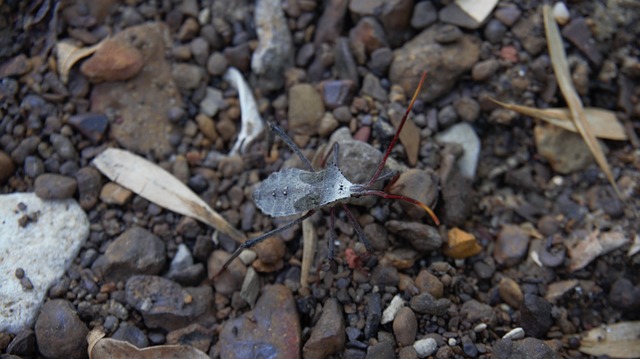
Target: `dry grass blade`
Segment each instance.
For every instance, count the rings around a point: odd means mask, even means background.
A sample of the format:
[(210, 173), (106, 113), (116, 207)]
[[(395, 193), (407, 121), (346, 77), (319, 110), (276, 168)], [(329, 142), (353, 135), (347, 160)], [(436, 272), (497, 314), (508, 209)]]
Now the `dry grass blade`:
[(596, 356), (606, 355), (615, 358), (636, 358), (640, 357), (640, 340), (637, 339), (640, 337), (640, 321), (633, 321), (629, 322), (623, 322), (593, 329), (584, 334), (579, 350), (584, 353), (589, 355)]
[(111, 148), (106, 150), (94, 159), (93, 164), (111, 180), (129, 189), (144, 198), (160, 206), (170, 210), (199, 220), (217, 229), (241, 243), (246, 240), (244, 234), (236, 229), (221, 216), (211, 208), (185, 185), (167, 171), (143, 158), (125, 150)]
[[(626, 131), (613, 112), (608, 110), (597, 108), (584, 108), (585, 114), (590, 128), (596, 137), (611, 140), (628, 140)], [(490, 100), (506, 109), (514, 111), (524, 115), (543, 120), (554, 125), (573, 132), (579, 132), (571, 119), (571, 114), (569, 109), (565, 108), (555, 108), (543, 109), (513, 104), (503, 103), (490, 97)]]
[(302, 287), (309, 287), (309, 274), (314, 257), (317, 240), (317, 234), (312, 222), (308, 220), (302, 221), (303, 241), (303, 253), (301, 269), (301, 277), (300, 281)]
[(544, 5), (543, 10), (545, 29), (550, 57), (555, 74), (561, 91), (567, 103), (571, 113), (571, 117), (575, 126), (594, 156), (597, 162), (620, 198), (621, 194), (617, 186), (609, 165), (597, 140), (590, 128), (580, 99), (572, 83), (569, 67), (558, 27), (551, 13), (551, 7), (548, 5)]

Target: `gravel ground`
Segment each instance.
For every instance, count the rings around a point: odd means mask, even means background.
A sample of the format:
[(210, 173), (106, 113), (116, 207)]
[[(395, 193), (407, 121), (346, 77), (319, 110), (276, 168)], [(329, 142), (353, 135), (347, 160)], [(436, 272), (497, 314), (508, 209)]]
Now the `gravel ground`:
[[(0, 350), (3, 357), (88, 358), (86, 336), (92, 329), (140, 348), (177, 344), (192, 346), (212, 358), (517, 358), (587, 358), (579, 349), (585, 332), (603, 325), (637, 320), (640, 307), (638, 200), (640, 173), (640, 101), (640, 7), (632, 0), (556, 3), (552, 12), (560, 27), (575, 88), (585, 106), (610, 110), (619, 121), (626, 140), (600, 139), (620, 193), (613, 188), (579, 135), (500, 107), (490, 99), (539, 108), (566, 107), (547, 49), (541, 1), (499, 2), (483, 22), (473, 19), (452, 1), (272, 0), (226, 2), (214, 1), (0, 1), (0, 192), (9, 220), (25, 230), (43, 225), (48, 210), (60, 227), (32, 236), (33, 244), (2, 225), (4, 288)], [(128, 150), (167, 170), (249, 239), (286, 224), (296, 217), (269, 217), (256, 206), (252, 193), (272, 172), (305, 165), (282, 141), (243, 137), (246, 110), (241, 91), (228, 77), (230, 67), (237, 69), (247, 82), (263, 120), (280, 125), (318, 170), (333, 142), (340, 145), (339, 168), (353, 183), (365, 183), (372, 175), (425, 70), (428, 76), (387, 166), (402, 173), (385, 191), (418, 199), (433, 208), (441, 224), (413, 205), (374, 197), (359, 198), (348, 207), (374, 250), (369, 254), (343, 208), (318, 210), (304, 225), (295, 225), (245, 252), (217, 277), (217, 273), (239, 244), (230, 236), (164, 207), (106, 178), (91, 161), (109, 147)], [(318, 239), (309, 276), (303, 269), (303, 235)], [(329, 220), (334, 213), (337, 237), (334, 262), (322, 271), (331, 235)], [(34, 301), (32, 319), (7, 308), (27, 298)], [(55, 235), (68, 231), (82, 237), (63, 248)], [(54, 278), (42, 283), (39, 275), (53, 267), (54, 263)], [(15, 204), (8, 194), (34, 192)], [(80, 214), (72, 220), (55, 203)], [(52, 248), (42, 246), (54, 236)], [(99, 49), (82, 53), (98, 43)]]

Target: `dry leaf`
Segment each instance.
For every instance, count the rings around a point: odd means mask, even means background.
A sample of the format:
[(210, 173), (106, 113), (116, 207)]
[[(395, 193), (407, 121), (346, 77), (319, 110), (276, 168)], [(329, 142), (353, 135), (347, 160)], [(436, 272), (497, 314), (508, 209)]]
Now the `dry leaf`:
[(482, 23), (488, 16), (494, 8), (498, 2), (498, 0), (455, 0), (458, 7), (479, 23)]
[(127, 342), (108, 338), (102, 338), (106, 335), (98, 330), (93, 330), (87, 335), (89, 359), (177, 359), (181, 358), (188, 359), (210, 359), (207, 354), (193, 347), (184, 345), (164, 345), (156, 346), (140, 349)]
[(125, 150), (111, 148), (106, 150), (94, 159), (93, 164), (111, 180), (131, 190), (146, 199), (160, 206), (181, 214), (195, 218), (213, 227), (229, 236), (238, 242), (243, 243), (246, 239), (245, 235), (236, 229), (221, 216), (207, 205), (204, 201), (170, 173), (143, 158)]
[(482, 248), (476, 239), (474, 235), (464, 231), (456, 227), (448, 231), (448, 239), (443, 252), (446, 256), (458, 259), (464, 259), (479, 254), (482, 250)]
[(620, 247), (628, 242), (629, 240), (622, 232), (601, 232), (597, 230), (588, 235), (585, 239), (578, 242), (575, 246), (569, 247), (570, 260), (569, 271), (575, 271), (583, 268), (586, 266), (597, 257), (608, 253)]
[(68, 81), (68, 74), (71, 69), (79, 60), (92, 54), (98, 50), (104, 43), (107, 38), (90, 47), (81, 48), (68, 41), (61, 41), (56, 44), (56, 50), (58, 69), (61, 81), (66, 84)]
[(241, 113), (241, 129), (236, 141), (230, 152), (230, 155), (244, 153), (250, 144), (264, 132), (265, 128), (264, 122), (260, 116), (256, 103), (251, 90), (238, 70), (231, 66), (224, 75), (224, 79), (230, 83), (234, 87), (238, 90)]
[(552, 15), (550, 5), (544, 5), (543, 10), (545, 29), (549, 53), (554, 71), (561, 91), (569, 107), (572, 119), (575, 126), (594, 156), (597, 162), (618, 195), (621, 199), (621, 195), (602, 149), (589, 126), (581, 101), (573, 85), (569, 68), (563, 44), (558, 27)]
[(608, 325), (593, 329), (583, 334), (583, 338), (579, 350), (584, 353), (589, 355), (596, 356), (606, 355), (613, 358), (640, 358), (640, 321), (631, 321), (629, 322), (624, 322)]
[(633, 242), (629, 249), (628, 254), (629, 257), (631, 257), (640, 252), (640, 235), (636, 234)]
[(561, 297), (570, 290), (576, 287), (579, 283), (579, 281), (575, 279), (567, 280), (551, 283), (547, 288), (547, 292), (545, 296), (545, 299), (550, 302), (554, 302)]
[(314, 257), (317, 240), (317, 233), (311, 221), (307, 220), (302, 222), (303, 240), (303, 253), (301, 269), (301, 275), (300, 282), (302, 287), (308, 287), (309, 283), (309, 274)]
[[(626, 131), (613, 112), (608, 110), (597, 108), (584, 108), (585, 115), (591, 129), (596, 137), (612, 140), (628, 140)], [(506, 109), (514, 111), (524, 115), (540, 119), (569, 131), (578, 132), (571, 118), (570, 110), (566, 108), (557, 108), (541, 109), (513, 104), (504, 103), (491, 98), (489, 99)]]

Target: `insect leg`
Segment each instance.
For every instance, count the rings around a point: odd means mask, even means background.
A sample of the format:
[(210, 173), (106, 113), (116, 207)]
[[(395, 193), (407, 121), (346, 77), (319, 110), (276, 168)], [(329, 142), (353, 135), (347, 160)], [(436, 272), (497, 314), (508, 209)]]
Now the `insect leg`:
[(361, 227), (358, 223), (355, 217), (349, 209), (346, 204), (342, 204), (342, 206), (349, 220), (353, 226), (355, 230), (359, 240), (362, 242), (365, 247), (367, 251), (367, 252), (372, 253), (373, 249), (370, 242), (367, 239)]
[(328, 252), (325, 259), (325, 263), (323, 266), (323, 271), (328, 271), (334, 258), (335, 244), (337, 237), (335, 229), (335, 207), (331, 207), (330, 210), (329, 234)]
[(286, 230), (290, 228), (295, 225), (300, 223), (315, 213), (315, 210), (309, 210), (306, 214), (278, 228), (272, 230), (257, 237), (250, 239), (243, 243), (236, 249), (228, 260), (224, 264), (220, 271), (215, 277), (217, 277), (220, 273), (224, 272), (229, 265), (244, 249), (253, 247), (253, 246), (278, 233)]
[(279, 136), (287, 145), (302, 161), (309, 171), (315, 172), (310, 162), (302, 153), (300, 149), (286, 133), (280, 127), (273, 123), (269, 123), (269, 126), (272, 132)]

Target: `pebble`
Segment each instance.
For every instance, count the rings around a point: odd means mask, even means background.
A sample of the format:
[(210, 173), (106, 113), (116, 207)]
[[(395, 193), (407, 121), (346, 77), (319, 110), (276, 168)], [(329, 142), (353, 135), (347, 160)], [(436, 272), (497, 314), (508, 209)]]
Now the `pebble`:
[(357, 62), (361, 64), (366, 62), (367, 56), (377, 49), (389, 46), (387, 42), (384, 30), (381, 24), (374, 17), (362, 17), (357, 23), (349, 32), (349, 38), (350, 46), (353, 52)]
[(30, 329), (25, 329), (27, 330), (20, 331), (13, 339), (6, 348), (6, 354), (10, 354), (13, 356), (31, 357), (34, 356), (36, 348), (36, 339), (34, 331)]
[(427, 293), (431, 294), (435, 298), (442, 298), (444, 291), (444, 286), (440, 280), (434, 275), (425, 269), (422, 269), (419, 273), (415, 280), (415, 285), (417, 286), (421, 293)]
[(144, 228), (134, 226), (121, 234), (108, 246), (104, 254), (93, 263), (92, 270), (106, 281), (125, 281), (130, 277), (137, 274), (143, 274), (154, 275), (159, 273), (164, 267), (166, 255), (164, 242), (158, 237)]
[(19, 145), (11, 152), (11, 159), (17, 164), (22, 164), (27, 156), (34, 154), (37, 149), (39, 144), (41, 141), (39, 137), (34, 136), (30, 136), (21, 141)]
[(69, 124), (72, 126), (93, 143), (96, 144), (100, 142), (103, 138), (109, 123), (107, 116), (101, 113), (92, 113), (90, 112), (81, 114), (73, 115), (69, 118)]
[(473, 66), (472, 71), (472, 79), (475, 81), (484, 81), (488, 79), (494, 75), (500, 66), (498, 61), (494, 57), (477, 63)]
[(75, 194), (77, 187), (77, 183), (75, 179), (70, 177), (54, 174), (46, 173), (37, 177), (34, 184), (34, 192), (39, 198), (47, 200), (60, 199), (66, 199), (71, 197)]
[(381, 86), (380, 81), (375, 75), (370, 73), (365, 75), (362, 86), (361, 90), (361, 94), (369, 96), (378, 101), (382, 103), (387, 103), (389, 97), (387, 91)]
[(7, 78), (7, 77), (24, 75), (31, 70), (31, 67), (27, 57), (23, 54), (20, 54), (6, 61), (0, 65), (0, 78)]
[(206, 65), (209, 55), (210, 51), (210, 47), (209, 43), (205, 39), (201, 37), (197, 37), (190, 42), (189, 46), (191, 54), (198, 65), (202, 66)]
[(204, 75), (203, 71), (201, 67), (193, 64), (183, 63), (173, 64), (172, 71), (172, 75), (178, 87), (184, 90), (191, 90), (195, 89), (199, 86)]
[(640, 308), (640, 287), (634, 286), (632, 282), (625, 278), (618, 278), (612, 285), (608, 296), (610, 301), (613, 306), (625, 312), (632, 312)]
[(102, 188), (100, 192), (100, 200), (107, 204), (124, 205), (133, 195), (132, 191), (121, 186), (113, 182), (107, 182)]
[(143, 54), (125, 37), (117, 36), (105, 41), (91, 57), (82, 63), (80, 70), (91, 82), (106, 82), (125, 81), (137, 75), (142, 69), (144, 65)]
[(312, 86), (308, 84), (298, 84), (291, 87), (288, 94), (289, 100), (289, 108), (288, 112), (289, 124), (289, 130), (300, 135), (313, 135), (317, 133), (317, 125), (324, 115), (325, 111), (324, 104), (321, 96), (317, 90)]
[(250, 51), (248, 43), (242, 43), (235, 46), (229, 46), (224, 48), (223, 53), (228, 63), (231, 64), (241, 72), (247, 72), (250, 68), (251, 60), (250, 55)]
[(399, 46), (404, 38), (404, 32), (407, 31), (411, 20), (413, 8), (413, 2), (409, 1), (401, 1), (390, 3), (373, 2), (365, 0), (354, 0), (349, 2), (349, 10), (354, 18), (359, 18), (367, 16), (375, 16), (381, 22), (388, 37), (390, 44), (395, 47)]
[(198, 114), (195, 119), (197, 124), (200, 131), (206, 138), (213, 142), (215, 142), (219, 136), (216, 130), (214, 122), (212, 118), (203, 114)]
[(218, 52), (214, 52), (209, 56), (206, 67), (210, 75), (217, 76), (222, 76), (227, 70), (229, 64), (226, 58), (222, 53)]
[[(540, 12), (535, 12), (525, 18), (520, 19), (513, 27), (511, 31), (520, 41), (521, 45), (526, 51), (528, 53), (534, 56), (538, 55), (541, 52), (546, 49), (546, 41), (544, 37), (541, 37), (537, 34), (544, 33), (544, 26)], [(513, 52), (512, 57), (517, 57), (517, 50)]]
[(570, 18), (570, 13), (565, 3), (560, 1), (561, 2), (557, 2), (553, 5), (552, 12), (553, 16), (557, 23), (561, 25), (565, 25), (569, 22)]
[(520, 306), (524, 297), (519, 285), (512, 279), (507, 277), (503, 277), (500, 281), (498, 285), (498, 292), (503, 301), (513, 308), (516, 309), (520, 308)]
[(403, 307), (405, 302), (400, 295), (394, 296), (389, 305), (383, 312), (382, 315), (381, 324), (386, 324), (392, 322), (399, 311)]
[(215, 320), (212, 312), (214, 307), (214, 298), (211, 286), (189, 287), (182, 287), (177, 283), (161, 277), (146, 275), (134, 275), (128, 279), (125, 286), (126, 300), (127, 304), (134, 308), (142, 315), (145, 325), (149, 328), (160, 328), (167, 331), (177, 330), (193, 323), (199, 323), (205, 325), (211, 325)]
[(558, 127), (554, 126), (537, 125), (534, 129), (534, 137), (538, 153), (547, 160), (555, 172), (562, 174), (569, 174), (581, 170), (594, 163), (594, 158), (581, 136), (579, 134), (564, 130)]
[(214, 335), (214, 331), (201, 325), (196, 323), (167, 333), (166, 338), (166, 344), (171, 345), (185, 345), (193, 347), (205, 353), (209, 351)]
[(364, 335), (365, 339), (369, 339), (374, 337), (378, 334), (379, 330), (380, 323), (382, 315), (382, 305), (380, 293), (375, 292), (369, 294), (365, 296), (366, 308), (366, 314), (364, 331)]
[[(39, 157), (33, 156), (26, 156), (24, 163), (24, 172), (27, 177), (35, 178), (44, 173), (45, 169), (43, 161)], [(12, 161), (10, 165), (13, 165)]]
[[(285, 285), (270, 285), (265, 287), (254, 309), (245, 313), (239, 317), (225, 322), (219, 335), (218, 344), (221, 358), (239, 359), (244, 358), (257, 358), (265, 355), (276, 358), (296, 358), (300, 356), (300, 348), (302, 344), (300, 322), (295, 302), (291, 292)], [(319, 352), (333, 352), (331, 345), (341, 340), (343, 349), (345, 340), (344, 321), (341, 310), (335, 300), (330, 299), (324, 306), (321, 318), (314, 328), (309, 339), (305, 344), (302, 353), (308, 353), (305, 349), (317, 336), (321, 340)], [(339, 330), (339, 334), (333, 334), (330, 328), (335, 328)], [(323, 357), (304, 354), (309, 358)], [(314, 335), (316, 330), (322, 330), (318, 334)]]
[(386, 227), (390, 232), (395, 233), (402, 238), (409, 241), (415, 249), (422, 253), (427, 253), (439, 249), (442, 244), (442, 239), (438, 230), (434, 227), (418, 222), (408, 222), (393, 220), (391, 220), (386, 223)]
[(439, 20), (442, 22), (451, 24), (455, 25), (469, 29), (474, 30), (480, 27), (483, 23), (478, 21), (465, 12), (457, 3), (450, 3), (439, 11)]
[(474, 99), (469, 97), (462, 97), (454, 102), (453, 106), (457, 114), (460, 119), (466, 122), (473, 122), (479, 117), (480, 111), (480, 106), (478, 102)]
[(556, 359), (561, 357), (556, 352), (543, 341), (538, 339), (528, 337), (521, 340), (514, 341), (507, 339), (501, 339), (496, 342), (493, 347), (493, 357), (497, 359), (522, 358), (539, 359)]
[(431, 338), (426, 338), (424, 339), (420, 339), (413, 343), (413, 347), (417, 354), (418, 358), (425, 358), (431, 355), (436, 352), (437, 348), (437, 343), (435, 339)]
[(505, 334), (503, 335), (502, 339), (506, 339), (515, 340), (523, 339), (525, 336), (525, 332), (523, 328), (519, 327), (511, 330)]
[(388, 69), (391, 64), (393, 60), (393, 53), (391, 49), (387, 47), (383, 47), (375, 50), (371, 53), (370, 59), (366, 66), (376, 75), (382, 77), (387, 74)]
[(475, 236), (456, 227), (454, 227), (447, 232), (447, 241), (442, 253), (449, 257), (457, 259), (463, 259), (471, 257), (481, 253), (483, 248), (478, 242)]
[(111, 339), (119, 340), (127, 342), (131, 344), (140, 349), (145, 348), (149, 346), (149, 341), (146, 336), (144, 332), (136, 326), (124, 323), (112, 334)]
[(0, 151), (0, 184), (4, 183), (8, 179), (12, 176), (15, 170), (15, 166), (10, 156), (6, 152)]
[(461, 30), (456, 26), (449, 24), (444, 24), (437, 27), (437, 31), (435, 35), (435, 41), (441, 44), (448, 44), (453, 43), (457, 41), (461, 38), (463, 34)]
[(349, 80), (327, 80), (320, 83), (323, 103), (327, 109), (333, 110), (341, 107), (350, 105), (352, 101), (354, 89), (354, 83)]
[(397, 286), (399, 280), (398, 271), (396, 267), (381, 265), (377, 265), (373, 270), (371, 274), (370, 281), (372, 284), (384, 287), (385, 286)]
[(254, 268), (261, 272), (271, 272), (276, 270), (283, 265), (282, 260), (286, 252), (286, 248), (283, 241), (277, 237), (270, 237), (252, 248), (257, 254), (259, 263), (254, 263)]
[(396, 358), (394, 348), (392, 343), (386, 341), (382, 341), (368, 347), (365, 359), (392, 359)]
[(490, 43), (495, 44), (501, 43), (506, 33), (507, 29), (505, 25), (498, 20), (492, 19), (487, 24), (484, 29), (484, 36)]
[[(464, 35), (457, 41), (451, 44), (442, 45), (436, 42), (437, 31), (430, 26), (399, 49), (394, 51), (394, 59), (389, 71), (389, 80), (393, 83), (401, 84), (406, 93), (414, 93), (423, 70), (428, 72), (429, 78), (419, 96), (423, 101), (430, 102), (450, 91), (457, 82), (458, 78), (472, 68), (479, 58), (480, 50), (479, 42), (469, 35)], [(446, 67), (447, 71), (437, 70)]]
[(83, 209), (88, 210), (94, 207), (97, 203), (101, 189), (101, 174), (93, 167), (84, 167), (77, 171), (75, 176), (78, 188), (80, 205)]
[(562, 36), (575, 46), (593, 63), (599, 66), (602, 62), (603, 56), (599, 49), (595, 46), (596, 42), (592, 37), (592, 33), (586, 19), (582, 17), (577, 17), (579, 18), (572, 19), (567, 25), (562, 28), (561, 32)]
[(414, 311), (418, 313), (438, 316), (442, 316), (446, 314), (448, 310), (452, 303), (449, 299), (445, 298), (436, 299), (432, 295), (427, 292), (423, 292), (413, 297), (410, 302), (410, 306)]
[(526, 294), (522, 303), (522, 307), (520, 311), (520, 325), (529, 336), (541, 338), (546, 336), (554, 322), (551, 313), (552, 309), (552, 305), (544, 299), (538, 296), (531, 294)]
[(200, 113), (206, 115), (204, 116), (213, 117), (217, 114), (219, 110), (225, 108), (226, 106), (223, 95), (221, 91), (215, 88), (207, 87), (204, 97), (200, 103)]
[(251, 68), (258, 78), (258, 82), (263, 89), (267, 91), (281, 89), (284, 85), (285, 71), (294, 66), (294, 48), (291, 33), (283, 10), (279, 0), (265, 0), (256, 3), (254, 19), (258, 38), (258, 46), (253, 52), (251, 62)]
[[(230, 263), (226, 270), (220, 273), (223, 265), (231, 255), (223, 250), (217, 250), (212, 252), (208, 260), (207, 272), (210, 280), (212, 280), (216, 291), (224, 295), (230, 295), (241, 289), (247, 270), (246, 266), (239, 260), (235, 260)], [(217, 275), (218, 277), (213, 280), (216, 274)]]
[(399, 311), (395, 318), (393, 322), (393, 329), (394, 333), (397, 343), (401, 346), (408, 346), (414, 343), (418, 325), (415, 313), (411, 309), (407, 307), (402, 307)]
[(519, 263), (526, 255), (530, 239), (528, 234), (518, 226), (514, 225), (504, 225), (498, 234), (495, 244), (493, 256), (497, 263), (507, 266), (513, 266)]
[(499, 8), (494, 12), (494, 16), (505, 25), (511, 27), (520, 17), (522, 13), (518, 7), (514, 5), (508, 5)]
[(494, 312), (492, 307), (486, 304), (481, 303), (474, 299), (472, 299), (463, 303), (460, 307), (460, 316), (467, 319), (471, 324), (482, 322), (486, 323), (490, 325), (495, 322), (496, 318), (496, 314)]
[(438, 122), (441, 126), (445, 128), (449, 127), (455, 123), (456, 123), (458, 119), (457, 114), (453, 106), (449, 105), (450, 106), (445, 106), (438, 111), (437, 116)]
[(435, 23), (438, 19), (438, 12), (432, 2), (426, 1), (424, 2), (417, 2), (414, 7), (413, 13), (410, 24), (414, 28), (420, 30), (425, 28)]
[(62, 358), (79, 359), (86, 358), (87, 352), (87, 345), (86, 337), (89, 331), (85, 323), (81, 321), (71, 303), (66, 300), (60, 299), (54, 299), (44, 304), (35, 325), (35, 333), (39, 352), (46, 357), (51, 358)]
[(452, 143), (460, 145), (464, 151), (462, 156), (457, 161), (458, 167), (461, 173), (465, 178), (470, 179), (475, 178), (475, 174), (478, 163), (480, 152), (480, 140), (471, 125), (467, 123), (459, 123), (438, 134), (436, 138), (439, 142), (448, 143)]
[(331, 112), (326, 112), (320, 122), (318, 130), (318, 134), (322, 137), (327, 137), (339, 126), (339, 122), (337, 120)]

